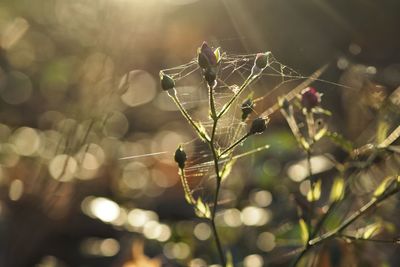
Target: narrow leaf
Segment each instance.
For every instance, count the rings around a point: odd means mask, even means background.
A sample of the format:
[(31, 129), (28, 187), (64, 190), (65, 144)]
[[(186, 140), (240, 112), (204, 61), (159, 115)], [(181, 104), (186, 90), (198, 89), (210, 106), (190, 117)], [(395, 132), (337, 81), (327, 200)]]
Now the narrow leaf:
[(307, 226), (304, 220), (305, 219), (300, 219), (299, 222), (300, 229), (301, 233), (299, 234), (301, 234), (301, 238), (304, 244), (306, 244), (307, 243), (309, 238), (309, 234)]
[(335, 132), (331, 132), (327, 131), (325, 135), (334, 143), (340, 147), (345, 151), (351, 154), (354, 148), (353, 144), (348, 140), (346, 139), (341, 135)]

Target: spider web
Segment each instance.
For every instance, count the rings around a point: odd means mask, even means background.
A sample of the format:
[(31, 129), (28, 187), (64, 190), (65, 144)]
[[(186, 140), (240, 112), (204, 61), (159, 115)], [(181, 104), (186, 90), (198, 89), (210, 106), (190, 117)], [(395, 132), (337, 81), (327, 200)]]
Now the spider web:
[[(267, 66), (254, 82), (249, 85), (233, 104), (228, 112), (219, 119), (215, 137), (215, 142), (217, 149), (223, 150), (227, 148), (234, 142), (247, 133), (250, 120), (242, 121), (241, 103), (248, 98), (249, 94), (253, 94), (253, 98), (256, 105), (253, 116), (268, 115), (271, 114), (260, 114), (265, 111), (264, 103), (275, 91), (296, 81), (307, 78), (291, 68), (279, 62), (272, 54), (268, 52), (268, 62)], [(202, 71), (195, 59), (188, 63), (168, 69), (161, 70), (175, 80), (177, 97), (194, 121), (200, 122), (210, 134), (214, 122), (209, 116), (209, 111), (207, 82), (203, 78)], [(217, 84), (214, 90), (215, 103), (217, 114), (227, 102), (238, 93), (239, 88), (249, 76), (253, 67), (256, 54), (242, 55), (230, 55), (223, 53), (218, 67)], [(207, 181), (213, 181), (215, 177), (214, 165), (212, 156), (208, 146), (204, 142), (192, 140), (189, 144), (184, 144), (185, 150), (189, 158), (185, 170), (186, 176), (193, 190), (205, 194), (205, 190), (200, 190), (207, 186)], [(222, 161), (220, 169), (224, 168), (231, 160), (246, 156), (266, 148), (266, 145), (240, 154), (233, 154), (227, 159)], [(203, 199), (209, 200), (209, 196), (202, 195)], [(277, 103), (275, 98), (272, 103)], [(191, 150), (186, 150), (186, 146)]]

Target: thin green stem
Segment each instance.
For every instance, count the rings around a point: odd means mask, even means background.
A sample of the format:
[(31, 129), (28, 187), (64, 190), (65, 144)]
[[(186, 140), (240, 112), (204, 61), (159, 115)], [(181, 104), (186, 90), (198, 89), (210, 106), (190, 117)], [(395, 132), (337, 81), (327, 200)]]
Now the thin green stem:
[(200, 129), (199, 125), (194, 122), (194, 121), (183, 106), (179, 100), (176, 95), (175, 89), (172, 90), (174, 90), (172, 93), (168, 92), (168, 94), (173, 100), (182, 114), (189, 123), (193, 127), (200, 138), (204, 140), (209, 141), (210, 139), (205, 132)]
[[(339, 226), (333, 230), (326, 233), (318, 237), (314, 238), (314, 234), (309, 236), (313, 238), (308, 242), (306, 246), (300, 253), (293, 262), (292, 266), (295, 267), (306, 253), (313, 247), (327, 240), (331, 239), (335, 237), (340, 237), (339, 234), (359, 218), (375, 207), (383, 201), (392, 196), (400, 191), (400, 187), (397, 186), (396, 188), (384, 194), (377, 198), (374, 198), (354, 213)], [(314, 233), (318, 233), (319, 229), (315, 229)], [(328, 216), (324, 216), (323, 219), (325, 220)], [(322, 227), (323, 223), (321, 223), (319, 227)]]
[(215, 222), (215, 219), (218, 205), (218, 201), (221, 184), (221, 178), (219, 168), (219, 160), (217, 151), (214, 143), (218, 120), (219, 118), (217, 114), (215, 106), (215, 102), (213, 92), (213, 87), (208, 85), (209, 93), (209, 104), (210, 114), (213, 121), (212, 131), (211, 138), (207, 141), (213, 157), (215, 171), (216, 177), (216, 189), (214, 197), (214, 202), (210, 221), (218, 252), (221, 264), (224, 267), (226, 266), (226, 262), (222, 246), (220, 239)]
[(181, 179), (182, 187), (183, 187), (186, 198), (186, 199), (191, 205), (195, 205), (196, 202), (192, 194), (188, 183), (186, 177), (185, 172), (183, 168), (180, 168), (179, 175)]
[(306, 151), (307, 153), (307, 161), (308, 175), (308, 179), (310, 182), (311, 186), (310, 191), (311, 189), (311, 206), (308, 218), (308, 221), (309, 233), (312, 233), (312, 221), (315, 205), (315, 181), (313, 177), (312, 171), (311, 156), (311, 147)]
[(239, 139), (224, 150), (219, 154), (219, 157), (221, 157), (225, 154), (232, 150), (233, 149), (241, 143), (252, 134), (248, 133), (247, 133)]
[(215, 101), (213, 92), (214, 88), (212, 86), (208, 85), (209, 93), (209, 101), (210, 117), (211, 117), (213, 121), (213, 125), (212, 130), (210, 141), (212, 144), (214, 141), (215, 136), (218, 120), (218, 118), (215, 105)]
[(377, 239), (373, 239), (358, 237), (347, 235), (342, 234), (337, 237), (340, 237), (346, 239), (348, 239), (354, 241), (361, 241), (377, 243), (387, 244), (391, 244), (400, 245), (400, 238), (392, 239), (393, 240)]
[(222, 266), (224, 267), (226, 266), (226, 262), (220, 239), (217, 230), (215, 222), (215, 218), (217, 209), (218, 202), (218, 198), (221, 182), (220, 184), (221, 179), (217, 180), (217, 186), (215, 195), (214, 200), (214, 204), (211, 219), (211, 224), (218, 252)]
[(306, 150), (307, 154), (307, 159), (308, 175), (307, 179), (309, 180), (311, 184), (311, 189), (310, 187), (311, 193), (311, 206), (310, 211), (307, 217), (307, 225), (309, 234), (306, 246), (295, 259), (292, 265), (294, 267), (295, 267), (302, 258), (307, 252), (310, 246), (309, 242), (314, 236), (317, 230), (317, 229), (313, 230), (312, 227), (312, 221), (313, 213), (315, 198), (314, 192), (315, 190), (315, 183), (313, 178), (311, 160), (311, 148), (310, 148)]
[(314, 116), (312, 111), (307, 110), (305, 114), (308, 131), (308, 134), (311, 141), (312, 143), (314, 140), (314, 138), (316, 133)]
[(240, 87), (237, 93), (226, 103), (218, 114), (217, 116), (218, 120), (220, 118), (227, 112), (234, 102), (247, 87), (249, 85), (259, 76), (254, 75), (250, 75), (243, 83)]

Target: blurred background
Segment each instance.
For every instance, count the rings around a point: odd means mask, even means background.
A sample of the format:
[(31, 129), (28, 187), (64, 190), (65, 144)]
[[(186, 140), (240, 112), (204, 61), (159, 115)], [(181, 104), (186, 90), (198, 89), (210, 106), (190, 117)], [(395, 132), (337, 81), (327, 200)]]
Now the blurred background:
[[(296, 77), (306, 77), (325, 64), (329, 67), (314, 86), (324, 93), (322, 104), (334, 114), (328, 121), (330, 127), (358, 145), (373, 141), (375, 122), (386, 115), (391, 129), (399, 125), (400, 93), (393, 95), (400, 82), (400, 1), (322, 0), (94, 0), (49, 0), (45, 1), (1, 0), (0, 5), (0, 266), (10, 267), (119, 266), (131, 267), (160, 266), (207, 266), (218, 263), (210, 228), (206, 222), (196, 218), (191, 207), (185, 202), (173, 156), (178, 143), (192, 144), (195, 137), (171, 101), (159, 87), (158, 70), (175, 67), (180, 71), (196, 56), (196, 49), (205, 41), (229, 54), (249, 54), (270, 50), (279, 62), (295, 70)], [(305, 177), (305, 155), (298, 148), (282, 116), (274, 113), (268, 133), (244, 144), (242, 152), (263, 144), (270, 144), (270, 149), (240, 161), (221, 192), (221, 211), (217, 217), (225, 247), (230, 249), (237, 267), (286, 266), (292, 256), (288, 254), (301, 244), (297, 222), (296, 202), (307, 194), (307, 185), (301, 182)], [(398, 266), (400, 260), (394, 244), (346, 244), (333, 241), (319, 251), (324, 257), (317, 266)], [(345, 153), (331, 144), (324, 143), (316, 149), (315, 163), (322, 179), (330, 180), (334, 174), (331, 164), (322, 154), (328, 153), (340, 161), (345, 160)], [(393, 230), (389, 236), (396, 236), (399, 223), (395, 198), (383, 211), (373, 215), (389, 222)], [(365, 178), (352, 189), (355, 196), (364, 197), (375, 188), (379, 181), (369, 182)], [(275, 95), (265, 99), (263, 105), (267, 107), (275, 103), (277, 95), (283, 94), (298, 84), (298, 80), (280, 86)], [(374, 166), (363, 171), (362, 177), (384, 177), (386, 165)], [(399, 156), (390, 155), (392, 169), (398, 172)], [(201, 191), (203, 181), (193, 178), (189, 183)], [(188, 93), (193, 95), (200, 82), (194, 82)], [(194, 100), (190, 109), (200, 109), (202, 103)], [(393, 106), (390, 110), (382, 111), (390, 99)], [(261, 82), (259, 90), (268, 90)]]

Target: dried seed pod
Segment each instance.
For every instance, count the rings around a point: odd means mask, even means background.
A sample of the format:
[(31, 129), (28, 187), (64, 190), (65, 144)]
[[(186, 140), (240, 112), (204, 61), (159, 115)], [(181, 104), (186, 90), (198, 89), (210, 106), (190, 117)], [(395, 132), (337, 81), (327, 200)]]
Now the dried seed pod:
[(267, 127), (268, 119), (260, 118), (261, 117), (257, 118), (252, 122), (249, 132), (249, 134), (259, 134), (263, 133), (266, 129)]
[(316, 89), (311, 87), (308, 87), (302, 91), (301, 94), (301, 102), (302, 106), (308, 110), (310, 110), (315, 107), (319, 105), (321, 101), (321, 95)]
[(161, 88), (165, 91), (167, 91), (174, 88), (175, 86), (175, 82), (172, 77), (162, 72), (160, 72), (160, 76)]
[(183, 169), (185, 167), (185, 163), (187, 159), (186, 153), (185, 152), (182, 147), (183, 146), (179, 146), (175, 152), (174, 159), (175, 161), (178, 165), (180, 169)]

